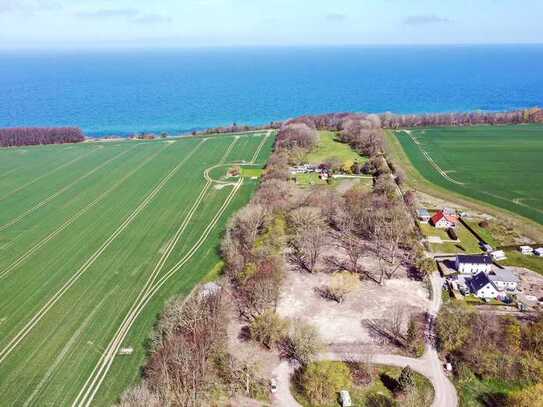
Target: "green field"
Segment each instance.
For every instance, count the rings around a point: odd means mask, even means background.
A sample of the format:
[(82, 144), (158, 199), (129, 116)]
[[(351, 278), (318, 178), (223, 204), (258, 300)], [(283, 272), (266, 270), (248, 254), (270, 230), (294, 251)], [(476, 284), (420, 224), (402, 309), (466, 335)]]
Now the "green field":
[(543, 154), (543, 125), (523, 125), (521, 126), (479, 126), (459, 128), (434, 128), (398, 131), (395, 134), (414, 167), (425, 179), (442, 188), (513, 212), (543, 224), (543, 165), (541, 165)]
[[(272, 149), (274, 137), (261, 134), (231, 135), (154, 141), (127, 141), (6, 149), (0, 149), (0, 383), (1, 405), (70, 405), (76, 401), (78, 405), (111, 405), (127, 386), (138, 379), (148, 348), (147, 341), (157, 316), (168, 299), (181, 294), (188, 294), (197, 283), (216, 268), (219, 262), (218, 245), (226, 220), (249, 200), (259, 181), (243, 177), (222, 182), (204, 174), (206, 169), (217, 165), (243, 161), (264, 164)], [(132, 355), (118, 355), (119, 349), (132, 347)]]
[(337, 140), (334, 132), (326, 131), (319, 131), (319, 144), (314, 150), (306, 155), (304, 161), (311, 164), (319, 164), (331, 160), (337, 160), (343, 163), (348, 162), (355, 162), (357, 161), (361, 163), (367, 161), (367, 158), (361, 156), (348, 145)]

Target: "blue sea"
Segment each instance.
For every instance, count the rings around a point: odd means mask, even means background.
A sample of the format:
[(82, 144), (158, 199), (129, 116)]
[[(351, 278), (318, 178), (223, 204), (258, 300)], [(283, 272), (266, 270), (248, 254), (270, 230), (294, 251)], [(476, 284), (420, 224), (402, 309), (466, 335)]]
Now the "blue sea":
[(172, 50), (0, 52), (0, 127), (15, 126), (46, 126), (69, 125), (79, 126), (89, 135), (124, 134), (141, 131), (178, 133), (233, 123), (261, 124), (305, 114), (346, 111), (413, 113), (479, 110), (496, 111), (543, 105), (543, 45), (503, 46), (430, 46), (259, 48), (187, 49)]

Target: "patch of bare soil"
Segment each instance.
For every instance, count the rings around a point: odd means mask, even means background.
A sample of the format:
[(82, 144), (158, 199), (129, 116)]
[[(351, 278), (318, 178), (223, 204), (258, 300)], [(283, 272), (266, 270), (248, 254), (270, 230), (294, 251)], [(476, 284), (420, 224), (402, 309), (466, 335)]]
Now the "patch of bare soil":
[(512, 267), (508, 267), (513, 273), (519, 277), (520, 281), (520, 286), (522, 289), (524, 295), (535, 296), (538, 300), (543, 299), (543, 277), (537, 273), (525, 268), (519, 267), (514, 267), (510, 266)]
[(368, 325), (368, 321), (383, 320), (391, 320), (395, 310), (402, 308), (404, 315), (405, 325), (411, 313), (420, 313), (425, 311), (429, 304), (427, 289), (423, 283), (403, 278), (387, 280), (383, 286), (367, 281), (362, 281), (357, 289), (348, 294), (342, 304), (324, 299), (318, 294), (318, 289), (330, 283), (331, 274), (319, 273), (313, 274), (300, 272), (292, 269), (287, 272), (287, 276), (283, 286), (277, 312), (285, 318), (298, 319), (311, 324), (318, 328), (325, 343), (337, 346), (362, 346), (381, 347), (383, 343), (381, 338), (376, 337)]
[(277, 352), (267, 350), (255, 342), (250, 340), (248, 332), (247, 324), (239, 319), (239, 315), (234, 304), (230, 303), (228, 307), (228, 325), (227, 329), (228, 343), (228, 351), (238, 360), (256, 366), (262, 377), (271, 377), (273, 369), (281, 362)]

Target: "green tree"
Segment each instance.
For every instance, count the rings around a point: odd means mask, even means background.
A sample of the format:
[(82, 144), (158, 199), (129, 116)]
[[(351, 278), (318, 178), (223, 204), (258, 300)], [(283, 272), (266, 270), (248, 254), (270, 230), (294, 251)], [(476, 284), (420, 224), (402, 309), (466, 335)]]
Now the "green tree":
[(473, 308), (461, 301), (454, 301), (444, 305), (438, 315), (437, 324), (437, 333), (440, 345), (443, 350), (447, 352), (453, 352), (461, 348), (468, 340), (472, 334), (471, 327), (471, 321), (474, 314)]
[(312, 406), (318, 406), (330, 404), (336, 400), (338, 392), (352, 386), (352, 379), (350, 371), (347, 365), (342, 362), (323, 361), (319, 362), (310, 363), (303, 372), (301, 379), (301, 385), (308, 400)]
[(507, 407), (528, 407), (543, 406), (543, 383), (539, 383), (537, 384), (511, 393), (508, 398), (507, 403)]
[(290, 331), (285, 350), (289, 357), (296, 360), (305, 367), (312, 361), (315, 356), (322, 348), (322, 343), (317, 329), (313, 326), (300, 321), (296, 321), (291, 324), (291, 331)]
[(288, 321), (283, 319), (272, 310), (268, 309), (254, 319), (250, 325), (250, 331), (252, 339), (260, 343), (269, 348), (271, 348), (276, 343), (280, 341), (286, 334), (288, 330)]
[(415, 376), (413, 370), (409, 367), (411, 366), (405, 366), (402, 370), (399, 377), (398, 382), (402, 391), (405, 392), (412, 388), (415, 384)]

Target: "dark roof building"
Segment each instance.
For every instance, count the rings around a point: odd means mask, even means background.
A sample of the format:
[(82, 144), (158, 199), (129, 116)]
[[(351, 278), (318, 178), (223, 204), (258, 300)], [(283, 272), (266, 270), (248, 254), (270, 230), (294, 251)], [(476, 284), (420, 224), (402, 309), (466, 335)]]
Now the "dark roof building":
[(492, 259), (487, 255), (458, 255), (457, 258), (457, 263), (460, 264), (492, 264)]

